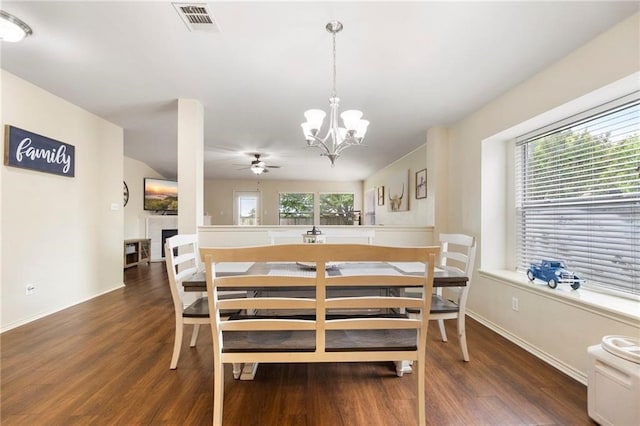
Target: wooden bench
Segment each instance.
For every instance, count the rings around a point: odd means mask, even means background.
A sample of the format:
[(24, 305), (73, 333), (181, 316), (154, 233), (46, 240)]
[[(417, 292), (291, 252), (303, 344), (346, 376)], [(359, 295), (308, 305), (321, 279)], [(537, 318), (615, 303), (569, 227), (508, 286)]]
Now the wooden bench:
[[(432, 289), (434, 264), (439, 252), (439, 247), (388, 247), (360, 244), (289, 244), (239, 248), (201, 248), (200, 252), (206, 268), (207, 289), (213, 339), (214, 373), (213, 425), (222, 425), (224, 390), (223, 364), (245, 363), (332, 362), (416, 361), (417, 366), (417, 419), (419, 424), (425, 424), (425, 349)], [(269, 275), (216, 276), (216, 265), (220, 262), (302, 262), (315, 265), (315, 271), (297, 274), (285, 273), (279, 274), (271, 268)], [(357, 274), (332, 276), (326, 273), (326, 265), (331, 262), (421, 262), (425, 264), (424, 275), (384, 274), (376, 268), (375, 274), (364, 270)], [(218, 291), (244, 289), (250, 290), (288, 287), (311, 290), (315, 297), (255, 297), (219, 300)], [(384, 287), (402, 294), (405, 287), (422, 288), (422, 294), (429, 296), (419, 298), (389, 295), (333, 297), (326, 297), (327, 289), (334, 287)], [(234, 316), (225, 319), (220, 314), (221, 310), (238, 309), (253, 315)], [(424, 312), (413, 319), (402, 313), (409, 307)], [(260, 311), (269, 310), (269, 315), (261, 316)]]

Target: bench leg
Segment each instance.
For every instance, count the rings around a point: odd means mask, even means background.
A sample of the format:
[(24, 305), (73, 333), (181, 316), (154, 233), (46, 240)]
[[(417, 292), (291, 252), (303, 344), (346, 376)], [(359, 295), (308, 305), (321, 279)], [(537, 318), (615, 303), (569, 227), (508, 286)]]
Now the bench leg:
[(224, 365), (216, 359), (214, 362), (214, 378), (213, 401), (213, 426), (221, 426), (222, 424), (223, 409), (224, 395)]
[(426, 388), (425, 380), (426, 378), (426, 374), (425, 357), (423, 356), (418, 362), (417, 392), (418, 424), (422, 426), (426, 425), (426, 402), (425, 398)]

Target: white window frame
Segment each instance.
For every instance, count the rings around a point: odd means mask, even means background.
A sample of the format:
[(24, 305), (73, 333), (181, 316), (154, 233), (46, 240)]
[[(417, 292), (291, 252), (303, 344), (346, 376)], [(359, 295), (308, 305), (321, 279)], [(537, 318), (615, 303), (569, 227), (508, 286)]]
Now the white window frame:
[[(605, 258), (608, 253), (605, 248), (602, 257), (598, 256), (597, 251), (600, 244), (596, 237), (593, 243), (589, 242), (589, 249), (591, 254), (596, 249), (596, 254), (588, 260), (582, 259), (582, 264), (585, 269), (585, 275), (589, 278), (589, 268), (593, 268), (594, 272), (593, 276), (593, 280), (587, 280), (584, 284), (587, 288), (616, 293), (621, 290), (620, 294), (632, 297), (637, 297), (640, 293), (640, 285), (638, 282), (638, 275), (637, 266), (631, 270), (627, 267), (625, 273), (630, 274), (631, 288), (624, 288), (615, 284), (615, 278), (612, 274), (611, 280), (604, 278), (600, 271), (606, 271), (609, 265), (600, 265), (596, 263)], [(535, 139), (577, 122), (583, 121), (589, 118), (634, 101), (638, 101), (638, 92), (616, 100), (555, 123), (522, 136), (515, 140), (521, 143)], [(537, 211), (562, 211), (566, 214), (572, 214), (580, 200), (570, 202), (571, 209), (560, 210), (563, 208), (553, 203), (547, 206), (537, 207)], [(526, 254), (522, 253), (521, 243), (519, 238), (526, 238), (522, 234), (520, 237), (516, 236), (516, 250), (521, 251), (517, 263), (517, 269), (523, 272), (527, 267), (525, 257), (531, 253)], [(637, 196), (624, 202), (630, 204), (633, 212), (637, 211), (634, 206), (637, 206)], [(521, 211), (517, 195), (515, 217), (519, 218)], [(555, 249), (559, 252), (567, 252), (567, 250), (562, 250), (562, 247), (551, 246), (548, 250), (552, 253)], [(595, 209), (599, 206), (597, 201), (588, 203), (589, 209)], [(516, 183), (515, 188), (516, 191), (525, 185), (524, 179), (521, 183)], [(640, 258), (638, 250), (632, 251), (631, 257)], [(522, 175), (516, 174), (516, 180), (522, 179)], [(587, 250), (586, 248), (580, 247), (573, 251)], [(619, 201), (612, 199), (616, 197), (611, 196), (611, 204)], [(603, 238), (608, 235), (605, 227)], [(580, 264), (579, 258), (575, 258), (575, 263)], [(558, 260), (568, 260), (571, 264), (571, 259), (562, 258)], [(515, 153), (517, 154), (521, 148), (517, 147)], [(632, 215), (632, 219), (636, 217), (634, 213), (627, 213)], [(593, 228), (589, 231), (591, 236), (593, 236)], [(634, 226), (634, 236), (638, 228)], [(581, 256), (582, 252), (575, 255)], [(603, 222), (604, 226), (609, 222)], [(579, 273), (579, 268), (572, 268), (577, 270)], [(633, 243), (632, 246), (637, 247)], [(612, 272), (614, 268), (610, 268)], [(624, 218), (628, 216), (621, 216)]]
[(241, 225), (240, 220), (240, 202), (242, 198), (257, 198), (256, 207), (256, 223), (253, 225), (244, 225), (247, 226), (256, 226), (262, 223), (261, 212), (262, 208), (261, 207), (261, 191), (234, 191), (233, 216), (233, 221), (234, 225)]

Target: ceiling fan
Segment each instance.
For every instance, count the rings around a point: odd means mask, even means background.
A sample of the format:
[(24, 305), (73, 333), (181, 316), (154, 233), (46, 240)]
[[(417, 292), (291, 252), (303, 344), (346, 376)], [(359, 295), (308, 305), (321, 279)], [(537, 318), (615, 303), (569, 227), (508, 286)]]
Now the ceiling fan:
[[(242, 169), (249, 168), (254, 174), (258, 175), (269, 172), (269, 168), (270, 169), (280, 168), (280, 166), (274, 165), (269, 165), (265, 164), (265, 162), (260, 159), (261, 154), (257, 153), (252, 154), (255, 158), (248, 167), (243, 167)], [(237, 166), (243, 166), (240, 164), (233, 164)]]

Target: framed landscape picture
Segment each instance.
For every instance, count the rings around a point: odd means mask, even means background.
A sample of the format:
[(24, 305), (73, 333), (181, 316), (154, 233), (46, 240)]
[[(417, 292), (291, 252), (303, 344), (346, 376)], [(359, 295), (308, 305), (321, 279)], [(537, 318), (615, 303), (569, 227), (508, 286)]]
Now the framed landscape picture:
[(426, 168), (416, 172), (415, 184), (416, 192), (416, 199), (422, 199), (427, 197), (427, 172)]

